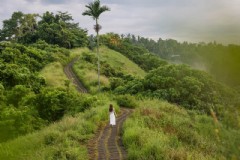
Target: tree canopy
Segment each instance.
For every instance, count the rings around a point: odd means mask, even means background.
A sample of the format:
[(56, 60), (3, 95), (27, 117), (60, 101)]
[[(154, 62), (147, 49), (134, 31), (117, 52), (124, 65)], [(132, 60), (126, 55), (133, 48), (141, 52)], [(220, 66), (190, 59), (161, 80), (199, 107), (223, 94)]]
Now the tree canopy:
[(50, 44), (56, 44), (62, 47), (69, 48), (86, 46), (87, 42), (87, 31), (80, 28), (78, 23), (74, 23), (71, 15), (67, 12), (59, 12), (56, 14), (47, 11), (43, 15), (33, 14), (25, 14), (21, 12), (14, 12), (9, 20), (3, 20), (3, 27), (0, 31), (1, 41), (14, 41), (19, 43), (28, 44), (34, 43), (38, 40), (43, 40)]

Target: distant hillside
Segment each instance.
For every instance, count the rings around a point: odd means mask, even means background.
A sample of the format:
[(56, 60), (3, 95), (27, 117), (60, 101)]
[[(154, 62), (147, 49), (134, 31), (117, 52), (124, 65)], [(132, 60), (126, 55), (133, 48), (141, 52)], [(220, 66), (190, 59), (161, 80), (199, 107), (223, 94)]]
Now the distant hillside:
[(169, 39), (163, 40), (160, 38), (156, 41), (151, 39), (132, 35), (127, 35), (126, 37), (133, 45), (143, 46), (151, 52), (155, 54), (164, 59), (174, 63), (180, 63), (187, 64), (191, 66), (196, 69), (204, 70), (212, 75), (219, 81), (229, 85), (231, 87), (240, 89), (240, 45), (228, 45), (226, 46), (215, 42), (209, 43), (195, 43), (185, 42), (181, 43), (173, 39)]

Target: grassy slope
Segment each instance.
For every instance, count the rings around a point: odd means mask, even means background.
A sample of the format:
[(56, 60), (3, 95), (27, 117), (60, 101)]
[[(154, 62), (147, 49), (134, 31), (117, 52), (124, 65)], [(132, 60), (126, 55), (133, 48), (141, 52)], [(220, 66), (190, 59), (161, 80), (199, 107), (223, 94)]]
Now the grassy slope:
[(40, 73), (45, 79), (47, 85), (53, 87), (65, 87), (64, 85), (66, 80), (68, 80), (66, 76), (63, 71), (63, 67), (61, 63), (59, 62), (54, 62), (50, 64), (49, 64), (45, 67), (44, 68)]
[(202, 114), (198, 114), (193, 111), (189, 111), (179, 106), (173, 105), (159, 100), (155, 100), (144, 100), (139, 102), (140, 106), (135, 111), (133, 115), (128, 119), (124, 125), (124, 129), (123, 138), (124, 144), (127, 148), (129, 156), (128, 159), (132, 160), (141, 159), (162, 159), (166, 160), (173, 159), (194, 159), (198, 160), (207, 159), (236, 159), (240, 157), (240, 130), (230, 129), (220, 123), (214, 123), (213, 117)]
[[(106, 63), (110, 65), (112, 68), (122, 72), (126, 74), (129, 74), (142, 78), (147, 74), (140, 67), (118, 52), (115, 51), (103, 46), (104, 47), (100, 47), (100, 60), (102, 61), (106, 61)], [(71, 51), (73, 52), (71, 53), (79, 53), (80, 57), (79, 62), (78, 60), (74, 66), (74, 68), (75, 72), (88, 89), (93, 93), (97, 91), (97, 83), (98, 85), (97, 76), (97, 64), (93, 64), (88, 62), (81, 59), (82, 55), (83, 52), (87, 52), (90, 54), (96, 55), (96, 53), (89, 50), (75, 49)], [(100, 79), (101, 87), (108, 87), (109, 85), (109, 80), (106, 76), (102, 75), (100, 75)]]
[(110, 49), (106, 47), (102, 47), (100, 48), (101, 60), (107, 61), (110, 66), (117, 70), (119, 70), (123, 71), (124, 74), (129, 74), (142, 78), (146, 75), (145, 71), (143, 70), (136, 64), (120, 53)]
[[(64, 67), (60, 62), (54, 62), (49, 64), (45, 67), (44, 67), (40, 73), (40, 75), (44, 77), (47, 85), (51, 87), (57, 87), (64, 88), (66, 87), (65, 84), (68, 79), (63, 70), (63, 66)], [(76, 49), (72, 49), (70, 57), (68, 61), (69, 62), (75, 57), (81, 55), (82, 52), (85, 52), (89, 50), (86, 48), (80, 48)], [(74, 89), (74, 86), (71, 82), (70, 85), (71, 89)]]

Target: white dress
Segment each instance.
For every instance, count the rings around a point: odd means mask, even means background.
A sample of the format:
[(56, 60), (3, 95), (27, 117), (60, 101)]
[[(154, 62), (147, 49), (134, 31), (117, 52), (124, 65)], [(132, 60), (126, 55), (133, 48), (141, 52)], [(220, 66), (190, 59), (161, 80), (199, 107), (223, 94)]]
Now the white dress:
[(116, 118), (114, 113), (114, 109), (111, 113), (110, 111), (110, 125), (116, 125)]

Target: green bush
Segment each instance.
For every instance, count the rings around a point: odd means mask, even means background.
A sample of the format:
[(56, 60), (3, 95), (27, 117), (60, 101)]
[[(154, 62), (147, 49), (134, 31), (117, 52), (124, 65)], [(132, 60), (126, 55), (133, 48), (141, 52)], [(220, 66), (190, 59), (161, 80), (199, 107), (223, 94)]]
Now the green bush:
[(101, 62), (101, 74), (102, 74), (108, 77), (112, 77), (117, 75), (116, 71), (114, 71), (116, 70), (112, 68), (109, 64), (105, 62)]
[(90, 52), (83, 52), (82, 55), (82, 59), (88, 62), (93, 64), (97, 64), (97, 57), (93, 54)]
[(0, 117), (0, 142), (4, 142), (22, 135), (24, 135), (28, 133), (30, 133), (38, 129), (40, 129), (45, 125), (46, 125), (45, 121), (38, 117), (38, 114), (36, 110), (32, 107), (22, 107), (16, 108), (12, 106), (7, 106), (1, 110)]
[(124, 85), (124, 80), (121, 78), (112, 77), (111, 79), (110, 77), (110, 86), (111, 90), (113, 90), (120, 86)]
[(130, 95), (118, 95), (120, 96), (116, 96), (116, 100), (118, 105), (124, 107), (130, 108), (134, 108), (137, 107), (137, 103), (134, 97)]
[(147, 74), (143, 80), (132, 77), (114, 78), (111, 79), (111, 87), (114, 93), (119, 94), (125, 94), (140, 95), (145, 96), (151, 98), (156, 98), (166, 100), (172, 103), (177, 104), (183, 106), (188, 109), (198, 110), (204, 113), (210, 113), (210, 109), (212, 106), (219, 116), (223, 115), (223, 112), (225, 112), (226, 107), (224, 108), (219, 106), (236, 106), (237, 98), (238, 94), (234, 90), (227, 87), (215, 81), (211, 76), (206, 73), (202, 71), (195, 70), (185, 65), (165, 65), (151, 71)]

